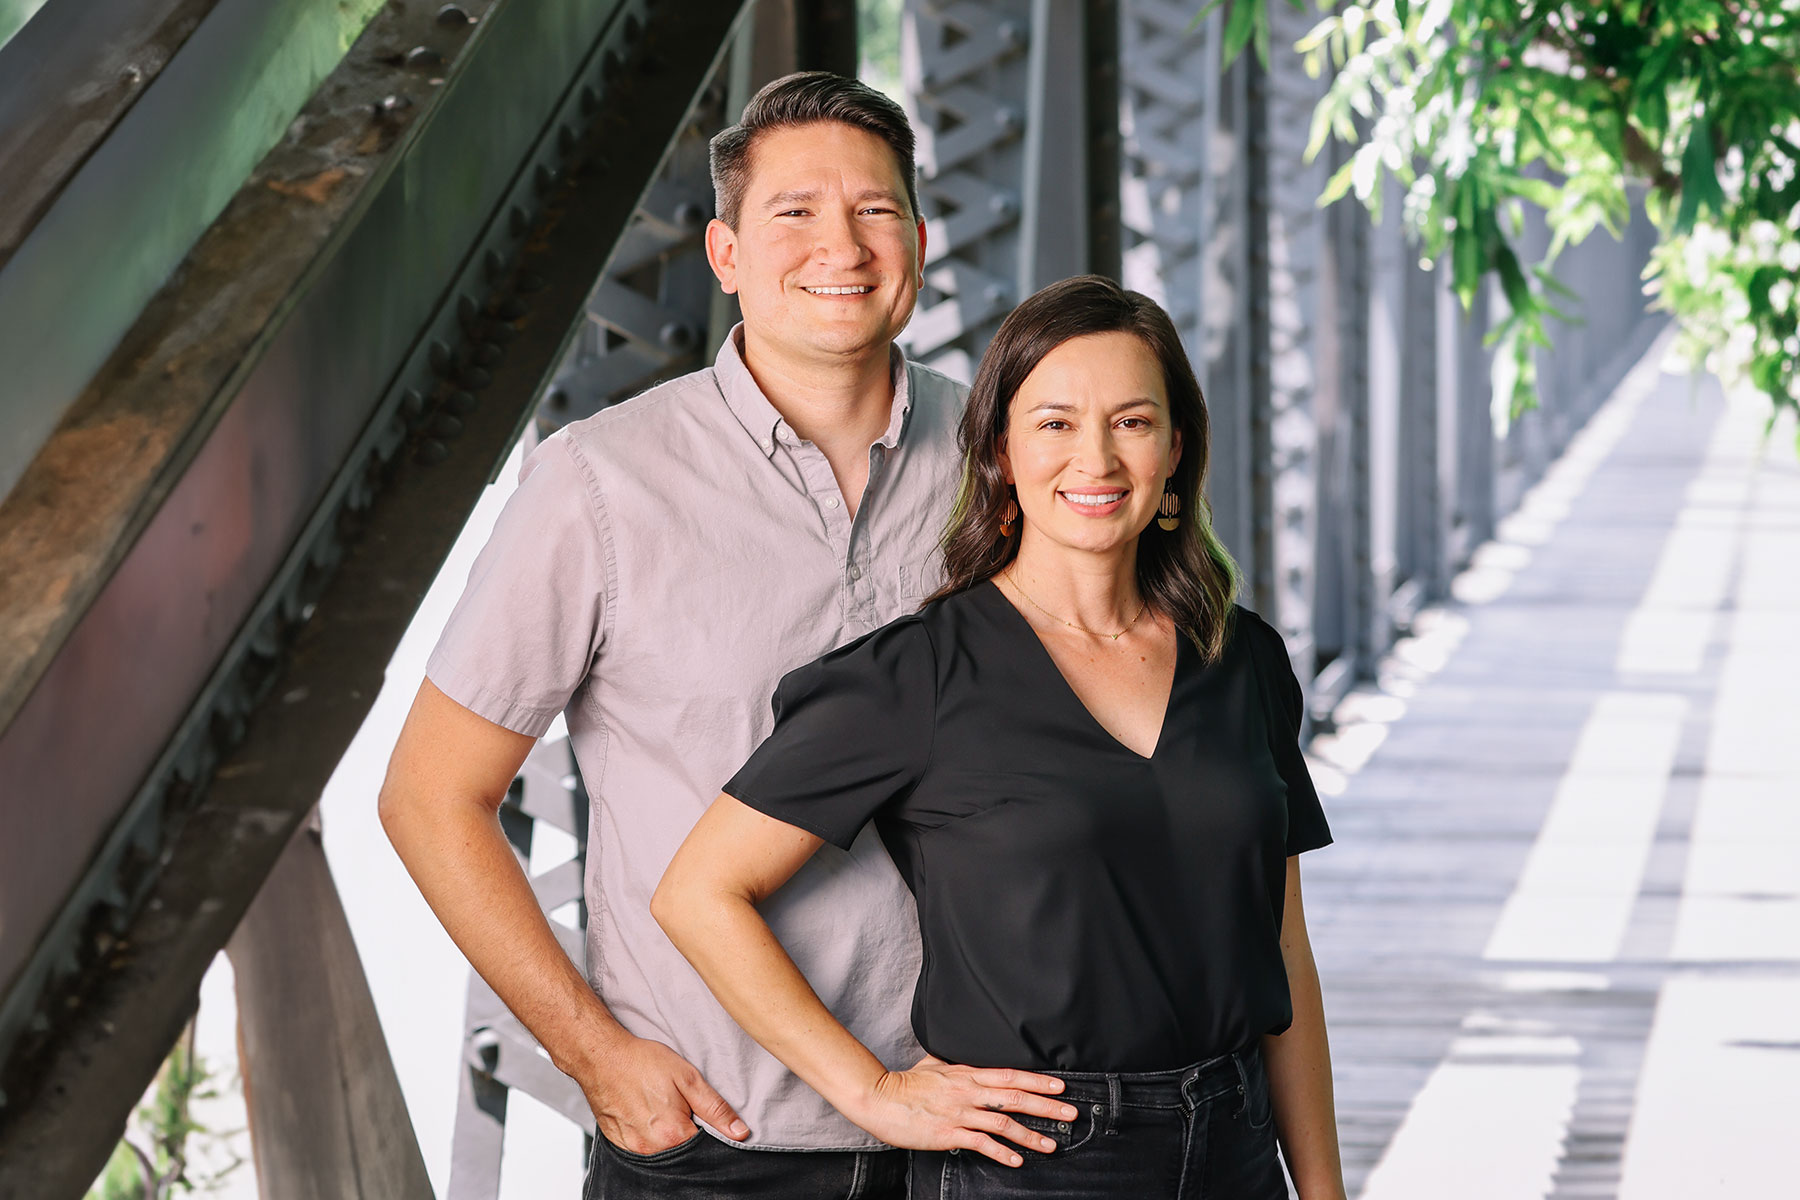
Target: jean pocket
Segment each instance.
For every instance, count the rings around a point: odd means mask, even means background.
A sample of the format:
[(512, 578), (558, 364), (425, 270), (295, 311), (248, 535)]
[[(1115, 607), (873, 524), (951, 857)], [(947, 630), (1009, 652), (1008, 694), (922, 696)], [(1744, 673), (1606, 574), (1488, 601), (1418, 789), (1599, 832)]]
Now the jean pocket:
[(697, 1127), (692, 1137), (681, 1143), (654, 1153), (642, 1154), (628, 1150), (602, 1137), (608, 1150), (621, 1161), (635, 1166), (652, 1168), (663, 1166), (682, 1158), (699, 1147), (702, 1140), (706, 1135)]
[[(1050, 1157), (1066, 1155), (1086, 1144), (1094, 1133), (1095, 1115), (1093, 1106), (1075, 1105), (1078, 1115), (1071, 1121), (1020, 1113), (1007, 1114), (1021, 1125), (1054, 1141), (1056, 1146)], [(1024, 1153), (1039, 1154), (1035, 1149), (1026, 1149)], [(1012, 1144), (1006, 1138), (999, 1138), (1003, 1143)]]
[(1246, 1055), (1244, 1062), (1246, 1080), (1245, 1117), (1250, 1129), (1260, 1132), (1268, 1127), (1273, 1117), (1272, 1102), (1268, 1078), (1260, 1054)]

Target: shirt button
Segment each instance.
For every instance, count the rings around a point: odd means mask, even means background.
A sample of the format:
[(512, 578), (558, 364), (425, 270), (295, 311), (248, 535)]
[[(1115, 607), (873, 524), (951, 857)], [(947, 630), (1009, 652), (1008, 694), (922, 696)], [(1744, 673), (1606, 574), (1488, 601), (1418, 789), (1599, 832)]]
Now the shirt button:
[(773, 441), (769, 439), (764, 439), (761, 444), (761, 447), (765, 453), (772, 452), (773, 448)]
[(854, 582), (860, 580), (862, 574), (859, 567), (853, 566), (849, 568), (848, 575), (850, 580)]
[(828, 509), (835, 509), (839, 507), (839, 500), (835, 497), (831, 497), (826, 500), (825, 504)]

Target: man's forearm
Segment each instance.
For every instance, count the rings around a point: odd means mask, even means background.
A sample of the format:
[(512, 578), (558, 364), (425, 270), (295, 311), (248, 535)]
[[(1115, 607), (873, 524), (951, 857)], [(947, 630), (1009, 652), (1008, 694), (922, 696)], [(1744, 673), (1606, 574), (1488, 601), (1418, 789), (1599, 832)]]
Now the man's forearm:
[(384, 793), (380, 812), (388, 835), (430, 907), (479, 975), (539, 1041), (558, 1068), (580, 1080), (586, 1077), (626, 1034), (558, 943), (492, 808), (480, 803)]
[(1317, 972), (1309, 949), (1289, 956), (1288, 969), (1293, 1008), (1293, 1024), (1281, 1035), (1264, 1037), (1261, 1042), (1281, 1146), (1301, 1200), (1342, 1200), (1344, 1193), (1329, 1049)]

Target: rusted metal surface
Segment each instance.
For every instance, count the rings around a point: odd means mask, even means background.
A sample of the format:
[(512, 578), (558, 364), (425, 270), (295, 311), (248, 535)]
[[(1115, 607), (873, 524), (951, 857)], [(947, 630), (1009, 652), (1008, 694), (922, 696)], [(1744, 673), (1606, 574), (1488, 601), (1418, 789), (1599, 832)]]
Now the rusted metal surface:
[[(7, 187), (0, 193), (0, 268), (5, 263), (70, 177), (148, 87), (219, 0), (59, 0), (44, 7), (9, 41), (0, 33), (0, 161), (6, 164)], [(0, 17), (0, 31), (11, 20), (11, 12)]]
[(0, 389), (0, 496), (6, 494), (150, 301), (263, 156), (286, 137), (290, 123), (384, 0), (57, 0), (44, 8), (0, 54), (0, 159), (7, 185), (0, 189), (0, 361), (7, 368)]
[[(18, 1029), (21, 955), (37, 942), (24, 984), (38, 992), (60, 962), (90, 950), (79, 929), (95, 904), (120, 913), (155, 879), (165, 838), (271, 682), (280, 637), (304, 619), (309, 582), (330, 572), (336, 512), (319, 508), (322, 496), (366, 506), (372, 480), (416, 425), (424, 456), (441, 456), (522, 336), (512, 317), (480, 309), (512, 255), (532, 252), (533, 229), (580, 137), (630, 81), (624, 65), (650, 25), (644, 4), (468, 4), (474, 27), (391, 28), (386, 12), (319, 95), (316, 116), (268, 160), (107, 370), (118, 382), (96, 389), (33, 469), (36, 483), (0, 512), (0, 559), (27, 566), (5, 578), (0, 627), (29, 633), (46, 669), (0, 738), (1, 816), (14, 824), (0, 881), (8, 986), (5, 1034)], [(614, 162), (664, 150), (692, 88), (648, 151), (636, 146), (665, 118), (643, 114), (606, 130)], [(659, 19), (700, 24), (733, 4), (657, 9)], [(442, 74), (407, 66), (409, 46), (441, 47)], [(685, 79), (689, 52), (667, 53), (662, 73)], [(650, 174), (616, 179), (632, 205)], [(116, 465), (108, 479), (89, 479), (100, 461)], [(522, 414), (537, 383), (515, 399)], [(337, 751), (317, 750), (327, 769)]]
[[(363, 266), (386, 271), (391, 257), (345, 243), (344, 231), (383, 214), (392, 227), (406, 223), (403, 167), (431, 148), (410, 132), (415, 114), (454, 103), (451, 82), (398, 61), (409, 46), (429, 45), (447, 62), (472, 35), (390, 8), (355, 48), (140, 319), (0, 507), (0, 764), (0, 818), (17, 823), (0, 872), (0, 979), (10, 988), (28, 952), (161, 750), (316, 501), (456, 263), (435, 263), (430, 227), (448, 222), (449, 212), (416, 217), (408, 258), (385, 281), (360, 277)], [(336, 322), (369, 318), (372, 310), (386, 346)], [(467, 240), (487, 219), (485, 209), (462, 215), (470, 230), (443, 229)], [(373, 310), (344, 307), (341, 297), (361, 289)], [(340, 296), (325, 308), (302, 297)]]
[[(110, 934), (106, 951), (58, 1004), (56, 1025), (28, 1063), (17, 1053), (8, 1065), (8, 1103), (0, 1113), (0, 1195), (73, 1196), (93, 1177), (134, 1098), (161, 1058), (210, 956), (225, 940), (375, 698), (387, 659), (483, 485), (502, 460), (565, 348), (573, 323), (739, 12), (735, 0), (711, 3), (625, 4), (596, 40), (567, 97), (584, 120), (564, 122), (561, 109), (544, 130), (555, 159), (534, 161), (523, 181), (538, 197), (537, 216), (514, 223), (508, 198), (496, 219), (518, 237), (515, 264), (501, 263), (487, 300), (463, 311), (459, 278), (443, 307), (469, 333), (444, 345), (445, 377), (424, 396), (415, 427), (401, 421), (398, 440), (383, 456), (378, 436), (358, 443), (345, 468), (344, 506), (316, 509), (245, 627), (241, 661), (225, 665), (260, 680), (243, 694), (270, 697), (237, 713), (219, 708), (191, 713), (188, 726), (209, 729), (206, 765), (189, 796), (165, 792), (169, 826), (142, 904)], [(484, 366), (464, 365), (463, 353), (498, 345)], [(633, 36), (607, 65), (608, 37)], [(301, 603), (290, 622), (281, 613), (291, 600)], [(306, 439), (303, 422), (290, 435)]]

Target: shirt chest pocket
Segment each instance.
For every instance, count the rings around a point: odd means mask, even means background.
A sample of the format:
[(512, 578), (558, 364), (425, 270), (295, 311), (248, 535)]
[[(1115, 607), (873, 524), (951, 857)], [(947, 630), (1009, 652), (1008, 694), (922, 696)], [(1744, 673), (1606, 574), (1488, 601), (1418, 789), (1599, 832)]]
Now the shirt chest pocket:
[(941, 555), (935, 552), (909, 561), (902, 561), (897, 568), (897, 591), (900, 598), (915, 608), (942, 585), (944, 578)]

